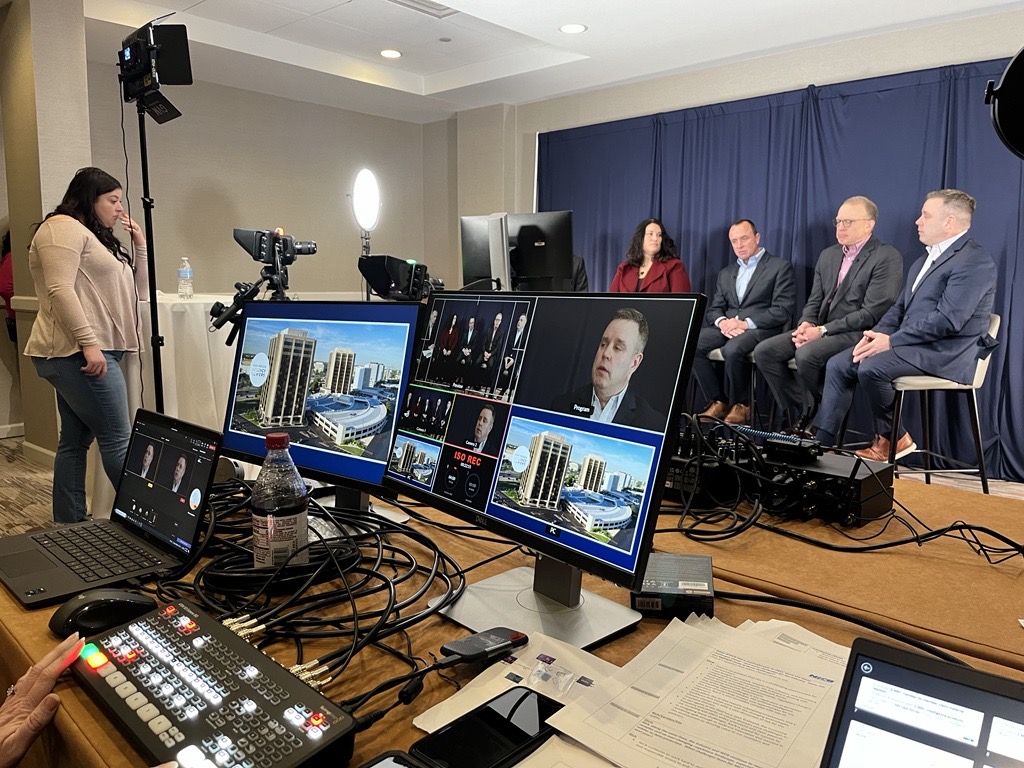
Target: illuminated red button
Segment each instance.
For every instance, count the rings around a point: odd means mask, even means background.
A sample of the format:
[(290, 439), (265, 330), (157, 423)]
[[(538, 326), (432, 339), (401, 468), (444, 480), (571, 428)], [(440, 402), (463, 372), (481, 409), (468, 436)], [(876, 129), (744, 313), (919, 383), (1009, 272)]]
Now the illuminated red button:
[(314, 726), (321, 726), (325, 719), (323, 713), (318, 712), (311, 715), (309, 719), (310, 724)]

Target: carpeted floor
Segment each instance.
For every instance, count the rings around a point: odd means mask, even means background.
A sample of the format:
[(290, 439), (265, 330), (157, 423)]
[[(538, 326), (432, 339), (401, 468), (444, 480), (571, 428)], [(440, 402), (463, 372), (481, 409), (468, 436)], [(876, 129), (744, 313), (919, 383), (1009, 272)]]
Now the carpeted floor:
[(22, 437), (0, 439), (0, 530), (6, 535), (22, 533), (31, 528), (52, 524), (52, 472), (27, 461), (22, 454)]

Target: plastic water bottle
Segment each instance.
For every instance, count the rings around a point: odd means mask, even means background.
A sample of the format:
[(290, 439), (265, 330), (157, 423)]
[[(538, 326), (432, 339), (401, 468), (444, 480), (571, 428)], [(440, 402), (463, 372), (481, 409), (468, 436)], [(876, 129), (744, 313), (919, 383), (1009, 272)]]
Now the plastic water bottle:
[[(287, 561), (291, 564), (308, 563), (308, 511), (308, 491), (289, 454), (289, 437), (287, 433), (271, 433), (266, 436), (266, 457), (253, 487), (251, 505), (253, 531), (252, 540), (255, 567), (277, 567)], [(290, 556), (301, 549), (298, 555)]]
[(193, 271), (187, 257), (182, 257), (178, 270), (178, 297), (182, 300), (188, 300), (193, 298)]

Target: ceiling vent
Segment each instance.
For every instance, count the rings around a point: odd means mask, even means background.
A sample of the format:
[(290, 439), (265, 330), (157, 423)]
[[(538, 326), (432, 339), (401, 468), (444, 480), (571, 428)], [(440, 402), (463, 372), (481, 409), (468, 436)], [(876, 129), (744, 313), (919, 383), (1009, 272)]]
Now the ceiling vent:
[(442, 19), (460, 12), (457, 10), (429, 0), (388, 0), (389, 2), (430, 16), (437, 19)]

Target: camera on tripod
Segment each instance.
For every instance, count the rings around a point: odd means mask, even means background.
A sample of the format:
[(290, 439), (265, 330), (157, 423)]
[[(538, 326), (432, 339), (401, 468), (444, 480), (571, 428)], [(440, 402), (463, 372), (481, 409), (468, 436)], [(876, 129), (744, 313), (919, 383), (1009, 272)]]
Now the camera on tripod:
[(245, 249), (255, 261), (279, 267), (286, 267), (295, 262), (298, 255), (310, 255), (317, 253), (317, 244), (313, 241), (296, 240), (291, 236), (287, 235), (279, 228), (272, 231), (234, 228), (233, 233), (235, 241)]
[(295, 262), (298, 255), (308, 255), (318, 252), (315, 241), (303, 241), (284, 234), (283, 229), (261, 230), (234, 228), (233, 235), (236, 242), (256, 261), (265, 265), (260, 271), (260, 280), (254, 283), (240, 282), (235, 283), (236, 293), (231, 304), (226, 306), (218, 301), (211, 307), (210, 314), (211, 319), (210, 332), (215, 331), (229, 323), (233, 325), (226, 342), (228, 346), (232, 344), (239, 327), (239, 322), (245, 303), (256, 298), (265, 283), (271, 294), (270, 301), (287, 301), (288, 275), (288, 266)]

